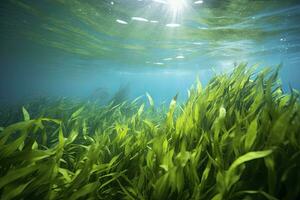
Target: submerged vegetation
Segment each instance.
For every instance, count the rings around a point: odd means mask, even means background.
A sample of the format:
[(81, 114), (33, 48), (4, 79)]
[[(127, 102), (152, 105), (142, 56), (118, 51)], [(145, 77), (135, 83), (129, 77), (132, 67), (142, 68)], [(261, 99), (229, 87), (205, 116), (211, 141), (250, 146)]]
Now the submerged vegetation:
[(160, 199), (211, 199), (215, 200), (228, 199), (296, 199), (300, 197), (300, 113), (298, 92), (293, 90), (288, 94), (284, 93), (277, 77), (279, 71), (271, 72), (267, 70), (257, 73), (241, 64), (229, 75), (216, 75), (204, 89), (199, 82), (189, 91), (189, 99), (182, 105), (176, 105), (176, 96), (171, 102), (168, 110), (156, 108), (153, 99), (147, 94), (148, 102), (144, 103), (140, 98), (132, 102), (112, 103), (104, 106), (96, 103), (76, 103), (65, 100), (28, 105), (22, 108), (22, 116), (18, 116), (14, 113), (6, 113), (9, 120), (5, 122), (1, 121), (4, 127), (0, 129), (0, 189), (1, 199)]

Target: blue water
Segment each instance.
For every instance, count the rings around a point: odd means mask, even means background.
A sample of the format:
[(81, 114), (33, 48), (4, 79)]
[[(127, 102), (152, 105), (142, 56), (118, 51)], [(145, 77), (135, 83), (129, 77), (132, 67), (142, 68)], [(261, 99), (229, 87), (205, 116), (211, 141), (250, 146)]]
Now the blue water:
[[(149, 92), (156, 102), (168, 102), (177, 92), (182, 100), (186, 98), (188, 89), (195, 81), (198, 76), (204, 86), (215, 73), (229, 73), (233, 68), (235, 63), (246, 62), (250, 65), (259, 64), (258, 70), (268, 66), (275, 67), (279, 64), (283, 65), (280, 75), (284, 88), (288, 89), (290, 84), (293, 88), (300, 89), (300, 2), (295, 0), (282, 1), (270, 0), (253, 1), (247, 0), (229, 0), (225, 1), (211, 0), (198, 1), (182, 0), (167, 1), (159, 0), (122, 0), (117, 1), (77, 0), (72, 1), (62, 0), (45, 1), (3, 0), (0, 6), (0, 59), (0, 103), (22, 103), (42, 96), (51, 97), (68, 97), (86, 99), (93, 97), (104, 91), (106, 95), (111, 95), (121, 87), (127, 87), (130, 99)], [(108, 98), (103, 95), (99, 94), (100, 98)]]

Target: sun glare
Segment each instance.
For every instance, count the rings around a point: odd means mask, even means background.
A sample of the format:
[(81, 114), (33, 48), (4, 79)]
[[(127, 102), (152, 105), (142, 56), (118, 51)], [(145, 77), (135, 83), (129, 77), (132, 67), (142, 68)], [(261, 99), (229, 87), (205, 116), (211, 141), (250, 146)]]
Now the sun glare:
[(167, 2), (169, 6), (169, 7), (172, 11), (177, 12), (184, 9), (185, 5), (185, 0), (168, 0)]

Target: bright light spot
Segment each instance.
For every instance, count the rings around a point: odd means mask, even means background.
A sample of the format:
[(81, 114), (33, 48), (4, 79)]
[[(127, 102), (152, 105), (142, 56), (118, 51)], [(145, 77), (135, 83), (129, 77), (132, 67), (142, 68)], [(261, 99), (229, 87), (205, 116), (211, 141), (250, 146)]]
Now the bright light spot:
[(149, 22), (147, 21), (149, 20), (141, 17), (133, 17), (130, 19), (137, 21)]
[(164, 10), (166, 10), (166, 15), (167, 15), (172, 18), (172, 20), (173, 22), (177, 20), (182, 15), (183, 11), (189, 9), (190, 0), (152, 0), (153, 2), (163, 4), (162, 7), (163, 5)]
[(163, 0), (151, 0), (158, 3), (167, 4), (167, 2)]
[(158, 21), (154, 20), (149, 21), (152, 23), (158, 23)]
[(180, 55), (180, 56), (175, 57), (178, 59), (184, 59), (184, 56)]
[(169, 5), (171, 10), (175, 11), (176, 12), (183, 9), (185, 5), (185, 0), (168, 0), (167, 2)]
[(172, 60), (172, 58), (166, 58), (162, 60), (168, 61)]
[(116, 22), (122, 24), (129, 24), (127, 22), (119, 19), (117, 19)]
[(179, 27), (180, 25), (181, 24), (176, 24), (172, 23), (170, 24), (166, 24), (167, 27)]
[(113, 0), (112, 2), (110, 2), (111, 5), (115, 5), (114, 4)]
[(197, 1), (195, 1), (194, 4), (202, 4), (204, 2), (201, 0)]
[(207, 27), (203, 27), (199, 26), (196, 28), (203, 30), (209, 29)]
[(165, 64), (160, 62), (156, 62), (152, 64), (159, 65), (163, 65)]
[(197, 45), (202, 45), (204, 43), (199, 42), (195, 42), (192, 44)]

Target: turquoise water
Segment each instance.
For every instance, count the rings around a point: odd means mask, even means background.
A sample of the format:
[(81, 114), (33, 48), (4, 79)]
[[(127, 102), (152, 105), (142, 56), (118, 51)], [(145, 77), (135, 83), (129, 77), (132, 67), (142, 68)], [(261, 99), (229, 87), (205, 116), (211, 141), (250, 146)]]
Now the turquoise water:
[(2, 0), (0, 4), (0, 200), (42, 200), (78, 200), (93, 199), (116, 200), (124, 199), (139, 200), (289, 200), (300, 199), (300, 50), (300, 1), (291, 0), (81, 0)]
[(282, 63), (281, 76), (284, 88), (288, 89), (289, 85), (300, 90), (299, 74), (300, 52), (300, 2), (295, 0), (280, 1), (272, 0), (218, 0), (191, 1), (187, 0), (120, 0), (116, 1), (96, 0), (62, 0), (44, 1), (6, 0), (1, 2), (0, 9), (0, 44), (1, 71), (0, 76), (0, 95), (1, 103), (11, 103), (27, 101), (41, 96), (52, 97), (62, 96), (87, 99), (97, 97), (106, 98), (122, 87), (128, 89), (129, 96), (133, 98), (149, 92), (157, 102), (169, 101), (179, 91), (179, 98), (184, 99), (187, 94), (187, 89), (193, 84), (198, 76), (204, 85), (214, 73), (230, 72), (236, 63), (247, 62), (251, 65), (259, 63), (259, 70), (266, 66), (275, 66)]

